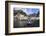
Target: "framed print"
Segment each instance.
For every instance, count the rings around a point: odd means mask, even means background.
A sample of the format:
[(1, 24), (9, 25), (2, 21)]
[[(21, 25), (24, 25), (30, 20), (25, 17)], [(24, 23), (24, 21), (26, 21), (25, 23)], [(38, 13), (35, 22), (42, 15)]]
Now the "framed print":
[(6, 35), (10, 35), (23, 34), (36, 33), (44, 33), (45, 31), (45, 4), (43, 3), (32, 2), (28, 2), (16, 1), (5, 1), (5, 33)]

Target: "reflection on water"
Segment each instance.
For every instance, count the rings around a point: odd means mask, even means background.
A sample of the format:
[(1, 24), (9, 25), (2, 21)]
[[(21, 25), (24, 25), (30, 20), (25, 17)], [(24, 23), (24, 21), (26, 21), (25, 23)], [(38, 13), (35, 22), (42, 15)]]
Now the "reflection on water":
[(20, 20), (16, 18), (14, 18), (14, 28), (25, 27), (39, 27), (39, 20), (35, 20), (37, 19), (33, 20), (28, 19), (26, 20)]

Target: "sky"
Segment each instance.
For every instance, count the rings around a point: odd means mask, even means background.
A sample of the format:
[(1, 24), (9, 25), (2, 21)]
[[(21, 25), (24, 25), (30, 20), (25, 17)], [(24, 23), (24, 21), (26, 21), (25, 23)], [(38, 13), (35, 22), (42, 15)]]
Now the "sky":
[(40, 12), (39, 8), (15, 8), (15, 10), (23, 10), (27, 15), (35, 13), (37, 14), (38, 12), (39, 10)]

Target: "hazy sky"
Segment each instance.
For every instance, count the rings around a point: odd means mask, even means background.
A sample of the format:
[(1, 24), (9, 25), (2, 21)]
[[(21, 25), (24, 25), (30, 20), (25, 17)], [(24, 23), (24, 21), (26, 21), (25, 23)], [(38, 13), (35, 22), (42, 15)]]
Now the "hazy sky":
[(15, 10), (23, 10), (27, 15), (31, 14), (36, 13), (41, 10), (38, 9), (40, 8), (15, 8)]

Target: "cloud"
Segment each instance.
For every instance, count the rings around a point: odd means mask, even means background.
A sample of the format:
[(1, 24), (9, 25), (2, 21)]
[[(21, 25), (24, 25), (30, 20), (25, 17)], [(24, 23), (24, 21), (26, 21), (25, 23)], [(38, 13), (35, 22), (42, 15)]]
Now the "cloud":
[(29, 14), (38, 13), (39, 9), (37, 8), (22, 8), (23, 11), (27, 14)]
[(27, 15), (35, 13), (38, 13), (39, 9), (40, 8), (22, 8), (16, 7), (13, 9), (18, 10), (23, 10)]

